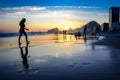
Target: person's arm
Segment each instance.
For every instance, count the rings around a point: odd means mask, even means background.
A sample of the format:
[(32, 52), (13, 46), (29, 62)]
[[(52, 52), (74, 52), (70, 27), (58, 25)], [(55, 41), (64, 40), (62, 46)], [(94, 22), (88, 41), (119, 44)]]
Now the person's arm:
[(29, 30), (30, 29), (24, 28), (25, 30)]

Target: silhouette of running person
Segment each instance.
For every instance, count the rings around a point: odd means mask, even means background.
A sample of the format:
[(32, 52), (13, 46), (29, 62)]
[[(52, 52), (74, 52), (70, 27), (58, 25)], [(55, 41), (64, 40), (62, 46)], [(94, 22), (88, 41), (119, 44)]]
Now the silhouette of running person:
[(20, 24), (19, 34), (18, 43), (21, 44), (20, 40), (23, 33), (25, 35), (26, 43), (29, 43), (26, 32), (24, 31), (26, 30), (30, 30), (26, 28), (25, 29), (25, 25), (26, 19), (24, 18), (20, 21), (19, 26)]

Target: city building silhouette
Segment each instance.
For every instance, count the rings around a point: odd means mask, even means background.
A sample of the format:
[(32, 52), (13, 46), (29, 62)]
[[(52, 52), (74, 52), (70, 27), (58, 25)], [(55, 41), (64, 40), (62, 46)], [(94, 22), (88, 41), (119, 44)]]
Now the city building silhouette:
[(102, 25), (102, 31), (106, 31), (105, 32), (109, 31), (109, 23), (104, 22)]
[[(120, 25), (119, 27), (120, 21), (120, 7), (113, 7), (109, 8), (109, 26), (110, 30), (116, 30), (120, 29)], [(119, 26), (116, 26), (117, 25)]]

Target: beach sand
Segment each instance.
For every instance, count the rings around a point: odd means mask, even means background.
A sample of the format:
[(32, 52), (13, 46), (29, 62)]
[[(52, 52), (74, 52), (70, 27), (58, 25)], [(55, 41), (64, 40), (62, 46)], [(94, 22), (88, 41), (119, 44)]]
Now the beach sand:
[[(76, 41), (76, 37), (75, 39), (74, 35), (66, 35), (58, 34), (60, 35), (54, 34), (49, 34), (47, 35), (38, 35), (28, 36), (28, 39), (30, 42), (29, 46), (35, 46), (47, 44), (56, 43), (68, 42), (72, 42)], [(0, 41), (0, 50), (5, 49), (11, 48), (15, 48), (19, 47), (18, 42), (18, 36), (14, 36), (16, 37), (4, 37), (2, 38), (1, 36)], [(25, 46), (26, 44), (24, 35), (21, 39), (21, 43), (23, 43), (20, 45)], [(84, 41), (80, 39), (79, 39), (79, 41)]]
[[(19, 47), (18, 46), (6, 48), (1, 48), (0, 53), (0, 80), (120, 80), (120, 56), (119, 51), (120, 53), (119, 45), (120, 43), (118, 42), (120, 38), (120, 37), (116, 37), (120, 35), (120, 34), (112, 34), (114, 33), (108, 34), (106, 33), (102, 35), (106, 38), (102, 39), (97, 39), (93, 37), (92, 38), (88, 38), (85, 42), (82, 38), (78, 40), (73, 39), (73, 35), (71, 38), (70, 36), (63, 39), (52, 40), (52, 42), (45, 44), (39, 45), (35, 45), (31, 43), (27, 46)], [(27, 54), (23, 56), (22, 53), (23, 53)], [(113, 41), (117, 41), (115, 43), (115, 45)], [(116, 39), (113, 38), (115, 37)], [(117, 39), (118, 41), (115, 40)]]

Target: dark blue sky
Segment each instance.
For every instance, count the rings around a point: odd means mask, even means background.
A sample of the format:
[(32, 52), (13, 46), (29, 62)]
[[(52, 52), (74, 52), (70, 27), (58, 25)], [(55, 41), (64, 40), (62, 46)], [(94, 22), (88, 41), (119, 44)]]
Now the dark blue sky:
[(106, 8), (108, 8), (112, 6), (120, 6), (120, 0), (0, 0), (0, 7), (9, 7), (24, 6), (96, 6)]

